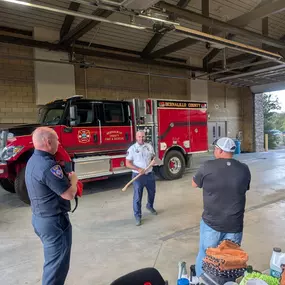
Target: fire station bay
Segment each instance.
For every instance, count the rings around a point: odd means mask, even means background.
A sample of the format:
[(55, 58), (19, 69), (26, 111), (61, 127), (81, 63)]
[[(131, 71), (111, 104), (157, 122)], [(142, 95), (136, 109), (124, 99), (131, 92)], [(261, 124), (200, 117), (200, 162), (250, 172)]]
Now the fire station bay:
[[(224, 284), (228, 281), (246, 285), (252, 276), (267, 284), (284, 283), (285, 245), (285, 138), (285, 115), (285, 21), (285, 0), (279, 0), (65, 0), (0, 0), (0, 284), (97, 285)], [(230, 257), (223, 252), (228, 245), (232, 248)]]

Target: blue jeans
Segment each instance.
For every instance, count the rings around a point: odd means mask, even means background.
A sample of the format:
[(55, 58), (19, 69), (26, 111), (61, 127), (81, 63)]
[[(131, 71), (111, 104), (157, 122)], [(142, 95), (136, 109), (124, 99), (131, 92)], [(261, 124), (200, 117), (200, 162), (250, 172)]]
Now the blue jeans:
[(200, 239), (199, 252), (196, 261), (195, 270), (196, 268), (196, 274), (198, 277), (202, 275), (203, 271), (202, 266), (203, 259), (205, 258), (207, 248), (212, 247), (217, 247), (220, 243), (221, 241), (226, 240), (230, 240), (236, 243), (242, 244), (241, 243), (243, 234), (242, 232), (238, 233), (226, 233), (218, 232), (213, 229), (210, 227), (201, 219), (200, 226)]
[(72, 241), (72, 227), (69, 218), (68, 214), (58, 214), (60, 215), (45, 218), (33, 215), (32, 218), (32, 223), (35, 232), (40, 239), (43, 245), (44, 253), (44, 261), (42, 281), (42, 285), (63, 285), (65, 281), (67, 274), (69, 270), (71, 249)]
[[(148, 200), (147, 207), (153, 208), (154, 201), (155, 197), (156, 189), (155, 181), (155, 177), (153, 172), (150, 173), (145, 175), (140, 176), (133, 184), (134, 188), (133, 203), (133, 209), (135, 218), (141, 218), (141, 200), (142, 202), (143, 191), (144, 187), (146, 187), (148, 194)], [(139, 174), (133, 173), (132, 177), (134, 178), (134, 177), (138, 175)]]

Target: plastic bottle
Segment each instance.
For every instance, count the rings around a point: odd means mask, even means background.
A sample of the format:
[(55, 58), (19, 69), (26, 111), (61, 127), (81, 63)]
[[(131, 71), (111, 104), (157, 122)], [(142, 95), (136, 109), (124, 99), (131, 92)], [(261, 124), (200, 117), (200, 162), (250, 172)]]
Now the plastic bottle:
[(248, 267), (247, 265), (247, 269), (244, 273), (244, 277), (245, 276), (248, 274), (249, 274), (253, 272), (253, 267), (249, 265)]
[(279, 278), (281, 277), (282, 271), (281, 265), (284, 264), (285, 264), (285, 253), (282, 253), (280, 248), (273, 248), (273, 251), (270, 262), (270, 274), (272, 277)]
[(190, 268), (190, 273), (189, 280), (190, 284), (195, 285), (199, 283), (199, 279), (196, 275), (195, 265), (191, 265)]
[(178, 279), (183, 278), (188, 278), (187, 274), (186, 263), (187, 262), (181, 261), (183, 262), (179, 262), (178, 265)]
[(189, 281), (187, 273), (186, 264), (186, 262), (182, 261), (184, 262), (179, 262), (178, 267), (178, 276), (177, 285), (189, 285)]

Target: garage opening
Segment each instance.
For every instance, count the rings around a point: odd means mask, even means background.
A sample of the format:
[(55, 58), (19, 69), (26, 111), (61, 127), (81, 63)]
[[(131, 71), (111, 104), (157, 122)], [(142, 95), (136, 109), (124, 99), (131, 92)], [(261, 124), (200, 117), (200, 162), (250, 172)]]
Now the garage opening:
[(266, 136), (264, 141), (266, 141), (268, 135), (268, 149), (284, 149), (285, 147), (285, 90), (279, 90), (281, 91), (268, 92), (263, 94), (263, 101), (264, 123), (264, 132)]

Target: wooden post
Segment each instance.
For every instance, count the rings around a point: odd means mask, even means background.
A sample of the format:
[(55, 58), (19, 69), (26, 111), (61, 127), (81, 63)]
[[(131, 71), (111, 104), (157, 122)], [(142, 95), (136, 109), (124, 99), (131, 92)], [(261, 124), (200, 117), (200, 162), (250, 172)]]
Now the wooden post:
[(265, 134), (265, 151), (268, 151), (268, 134)]

